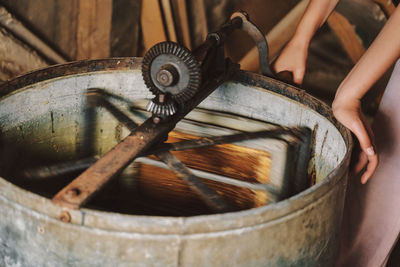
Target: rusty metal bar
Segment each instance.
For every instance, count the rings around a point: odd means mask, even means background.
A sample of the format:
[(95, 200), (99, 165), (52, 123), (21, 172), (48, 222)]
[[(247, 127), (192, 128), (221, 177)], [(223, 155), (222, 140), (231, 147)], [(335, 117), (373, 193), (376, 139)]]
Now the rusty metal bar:
[(73, 209), (78, 209), (84, 204), (109, 181), (124, 168), (143, 151), (149, 147), (157, 140), (169, 132), (172, 126), (161, 125), (161, 127), (154, 124), (151, 120), (146, 120), (141, 126), (137, 127), (136, 131), (123, 140), (116, 146), (97, 161), (84, 172), (54, 196), (52, 200), (54, 204)]

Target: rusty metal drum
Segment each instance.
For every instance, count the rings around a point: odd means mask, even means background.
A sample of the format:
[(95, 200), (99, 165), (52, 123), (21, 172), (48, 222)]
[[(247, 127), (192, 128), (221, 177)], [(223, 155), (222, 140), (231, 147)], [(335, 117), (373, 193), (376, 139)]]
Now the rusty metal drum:
[[(7, 175), (7, 167), (24, 168), (25, 161), (20, 159), (25, 154), (45, 154), (49, 158), (73, 159), (79, 153), (83, 123), (84, 95), (88, 88), (103, 88), (130, 101), (151, 97), (142, 80), (140, 58), (120, 58), (77, 62), (55, 66), (27, 74), (5, 83), (0, 88), (0, 154), (2, 159), (0, 185), (0, 266), (333, 266), (338, 250), (340, 225), (343, 208), (350, 153), (352, 147), (351, 136), (345, 128), (336, 122), (329, 107), (303, 91), (281, 82), (252, 73), (239, 71), (231, 81), (226, 82), (200, 104), (200, 108), (232, 113), (261, 121), (265, 120), (286, 126), (301, 125), (314, 130), (313, 164), (315, 168), (316, 184), (302, 192), (284, 200), (260, 207), (234, 212), (193, 216), (175, 216), (135, 215), (89, 207), (76, 210), (67, 210), (52, 203), (50, 198), (38, 188)], [(107, 138), (118, 141), (114, 125), (111, 132), (106, 129), (97, 129), (98, 150), (106, 150)], [(41, 184), (46, 187), (54, 181), (46, 181)]]

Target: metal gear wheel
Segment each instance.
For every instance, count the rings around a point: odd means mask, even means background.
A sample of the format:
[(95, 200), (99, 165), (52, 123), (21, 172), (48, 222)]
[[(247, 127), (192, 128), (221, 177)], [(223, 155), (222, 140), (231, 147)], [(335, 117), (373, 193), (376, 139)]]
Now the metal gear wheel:
[(183, 103), (192, 97), (199, 89), (201, 82), (201, 72), (200, 65), (188, 49), (176, 43), (167, 41), (153, 46), (144, 56), (142, 64), (142, 75), (145, 83), (152, 93), (156, 95), (161, 94), (169, 94), (173, 100), (179, 103)]
[(146, 109), (154, 115), (152, 116), (160, 117), (162, 118), (169, 117), (175, 114), (177, 110), (175, 103), (169, 99), (161, 101), (160, 102), (160, 97), (156, 97), (148, 103)]

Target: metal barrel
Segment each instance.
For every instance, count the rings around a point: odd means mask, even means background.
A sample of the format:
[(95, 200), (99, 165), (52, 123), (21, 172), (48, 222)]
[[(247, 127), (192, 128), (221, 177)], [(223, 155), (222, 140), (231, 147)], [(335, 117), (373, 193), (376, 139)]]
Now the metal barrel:
[[(295, 196), (264, 206), (231, 213), (181, 217), (131, 215), (85, 207), (79, 210), (67, 210), (53, 204), (48, 193), (7, 174), (10, 165), (22, 169), (31, 163), (18, 160), (29, 153), (53, 159), (71, 160), (78, 154), (86, 154), (82, 149), (83, 127), (85, 119), (85, 93), (88, 88), (100, 88), (134, 102), (138, 99), (153, 97), (145, 87), (140, 72), (141, 58), (117, 58), (76, 62), (56, 66), (30, 73), (7, 82), (0, 87), (0, 169), (2, 176), (0, 180), (0, 266), (334, 266), (339, 246), (339, 236), (352, 143), (350, 133), (335, 120), (329, 107), (306, 93), (287, 84), (255, 74), (239, 71), (232, 80), (225, 83), (200, 104), (200, 108), (232, 113), (257, 120), (270, 122), (288, 126), (300, 125), (313, 129), (313, 165), (315, 169), (316, 184)], [(96, 144), (91, 148), (103, 152), (110, 146), (102, 136), (111, 136), (116, 144), (119, 139), (116, 123), (106, 128), (94, 128)], [(44, 187), (56, 182), (47, 180), (42, 182)], [(108, 120), (106, 113), (97, 115), (102, 120)], [(43, 155), (43, 151), (48, 151), (48, 155)]]

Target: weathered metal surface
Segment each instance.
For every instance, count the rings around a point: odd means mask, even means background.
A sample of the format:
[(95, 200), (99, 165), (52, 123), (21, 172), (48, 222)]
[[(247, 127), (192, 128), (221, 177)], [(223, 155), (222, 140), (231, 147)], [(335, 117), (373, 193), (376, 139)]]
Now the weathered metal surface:
[[(84, 208), (77, 210), (68, 210), (55, 205), (47, 198), (15, 185), (19, 182), (6, 174), (7, 164), (16, 164), (23, 155), (18, 150), (28, 149), (40, 159), (72, 159), (81, 153), (82, 134), (84, 121), (85, 93), (88, 88), (101, 88), (132, 101), (144, 98), (152, 98), (141, 79), (139, 59), (112, 59), (106, 60), (86, 61), (57, 66), (20, 77), (5, 84), (0, 89), (0, 151), (3, 161), (0, 166), (3, 177), (0, 181), (0, 266), (204, 266), (333, 266), (336, 258), (350, 152), (352, 144), (349, 132), (335, 121), (329, 108), (309, 95), (290, 86), (255, 74), (240, 72), (230, 81), (221, 86), (199, 105), (206, 109), (229, 112), (259, 120), (265, 120), (287, 126), (304, 126), (314, 129), (314, 164), (317, 181), (316, 185), (288, 199), (265, 206), (244, 211), (202, 216), (184, 217), (135, 216)], [(101, 154), (120, 141), (127, 132), (120, 133), (117, 122), (104, 112), (98, 115), (99, 124), (104, 126), (96, 126), (95, 145), (96, 153)]]

